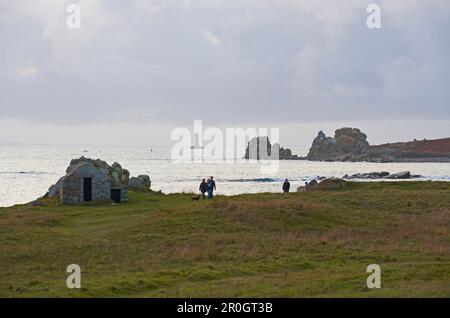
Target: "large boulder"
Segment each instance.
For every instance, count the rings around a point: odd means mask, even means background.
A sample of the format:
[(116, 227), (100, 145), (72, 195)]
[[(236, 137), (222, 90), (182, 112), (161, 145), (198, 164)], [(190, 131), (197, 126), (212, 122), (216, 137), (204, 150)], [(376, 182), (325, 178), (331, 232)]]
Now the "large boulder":
[(144, 184), (146, 187), (146, 188), (150, 189), (151, 185), (151, 181), (149, 176), (147, 175), (139, 175), (137, 178), (141, 180)]
[(381, 171), (383, 172), (378, 172), (360, 173), (354, 174), (350, 176), (346, 175), (342, 178), (347, 179), (381, 179), (386, 177), (390, 175), (390, 173), (389, 172)]
[(111, 166), (108, 165), (105, 161), (98, 159), (91, 159), (83, 156), (79, 158), (71, 160), (69, 166), (66, 170), (66, 174), (68, 174), (72, 172), (78, 168), (81, 164), (86, 164), (91, 165), (96, 168), (104, 172), (108, 172), (111, 170)]
[(251, 139), (248, 143), (245, 154), (245, 159), (259, 160), (264, 159), (266, 160), (270, 158), (272, 151), (272, 146), (268, 137), (266, 136), (258, 136), (260, 137), (255, 137)]
[(110, 168), (109, 170), (109, 174), (112, 180), (112, 182), (113, 186), (128, 185), (129, 178), (130, 174), (128, 170), (122, 168), (121, 165), (116, 162), (114, 162)]
[(313, 141), (312, 145), (308, 153), (307, 158), (309, 160), (329, 160), (332, 158), (338, 157), (340, 155), (338, 147), (335, 139), (331, 137), (327, 137), (322, 131), (319, 131), (318, 135)]
[(356, 161), (364, 158), (369, 148), (369, 144), (367, 141), (367, 136), (358, 129), (356, 128), (351, 128), (346, 127), (336, 130), (334, 138), (332, 137), (327, 137), (321, 130), (314, 140), (307, 156), (307, 160), (332, 161)]
[(59, 196), (60, 192), (61, 185), (62, 183), (63, 177), (59, 179), (54, 185), (50, 186), (50, 187), (46, 195), (44, 196), (51, 198), (53, 198)]
[[(409, 179), (413, 177), (410, 172), (411, 171), (406, 171), (402, 172), (391, 174), (385, 178), (392, 179)], [(416, 177), (421, 177), (419, 176), (413, 176)]]
[[(255, 137), (250, 140), (247, 146), (245, 154), (244, 159), (263, 160), (273, 159), (274, 160), (294, 160), (303, 159), (292, 153), (291, 149), (282, 147), (280, 147), (280, 144), (276, 143), (272, 145), (268, 137), (266, 136), (258, 136), (260, 137)], [(278, 157), (274, 154), (278, 151)], [(272, 153), (274, 155), (272, 158)]]
[(308, 187), (311, 188), (315, 187), (318, 183), (319, 182), (315, 179), (314, 179), (309, 182), (307, 184)]
[(317, 179), (313, 179), (309, 182), (306, 182), (304, 186), (301, 186), (297, 188), (297, 192), (302, 192), (309, 191), (316, 187), (319, 183)]
[(322, 190), (341, 190), (346, 188), (347, 187), (347, 183), (345, 180), (337, 178), (329, 178), (322, 180), (315, 188), (315, 189)]
[(279, 159), (282, 160), (296, 160), (303, 159), (297, 155), (293, 154), (291, 149), (287, 148), (279, 147), (279, 145), (280, 144), (275, 144), (275, 146), (280, 148), (279, 149)]
[(319, 182), (315, 179), (311, 181), (304, 186), (301, 186), (297, 188), (297, 192), (306, 192), (318, 190), (338, 190), (345, 189), (347, 185), (347, 183), (345, 180), (337, 178), (326, 178), (324, 179), (323, 179)]
[(335, 137), (337, 146), (342, 153), (349, 154), (356, 156), (359, 156), (365, 154), (369, 148), (369, 144), (366, 139), (367, 139), (367, 135), (363, 133), (357, 128), (342, 128), (335, 131)]
[(134, 177), (130, 178), (128, 184), (128, 188), (132, 189), (133, 190), (146, 191), (150, 190), (151, 184), (150, 177), (147, 175), (139, 175), (138, 177)]

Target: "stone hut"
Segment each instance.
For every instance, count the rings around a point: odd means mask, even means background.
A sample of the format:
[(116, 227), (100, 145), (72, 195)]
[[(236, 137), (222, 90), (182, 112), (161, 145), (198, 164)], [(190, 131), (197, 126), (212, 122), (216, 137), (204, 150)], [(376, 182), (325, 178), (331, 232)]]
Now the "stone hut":
[(62, 180), (61, 185), (60, 196), (62, 204), (79, 204), (85, 202), (106, 200), (110, 199), (117, 203), (127, 201), (128, 197), (127, 188), (122, 185), (118, 185), (112, 186), (112, 180), (106, 172), (88, 163), (82, 163), (76, 167), (76, 169), (65, 176)]
[[(80, 158), (72, 160), (66, 171), (66, 175), (58, 180), (56, 184), (51, 186), (47, 194), (48, 197), (54, 197), (59, 196), (62, 204), (74, 205), (94, 201), (104, 201), (111, 200), (117, 203), (128, 201), (128, 185), (130, 178), (129, 170), (123, 169), (117, 162), (111, 166), (99, 159), (95, 160), (83, 157)], [(150, 178), (145, 176), (148, 180), (148, 187), (143, 188), (148, 191), (150, 187)]]

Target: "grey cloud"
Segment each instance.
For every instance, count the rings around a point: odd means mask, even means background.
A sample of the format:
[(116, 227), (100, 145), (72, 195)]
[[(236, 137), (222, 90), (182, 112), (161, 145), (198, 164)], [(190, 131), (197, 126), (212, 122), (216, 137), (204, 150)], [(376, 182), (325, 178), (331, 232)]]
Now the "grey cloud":
[(65, 26), (65, 2), (58, 6), (52, 6), (53, 1), (17, 2), (0, 4), (0, 118), (22, 118), (34, 121), (71, 124), (99, 123), (113, 121), (155, 120), (161, 122), (178, 122), (200, 118), (212, 123), (231, 122), (286, 122), (404, 118), (421, 118), (440, 119), (449, 118), (449, 94), (450, 13), (445, 2), (436, 1), (436, 5), (410, 7), (404, 12), (387, 0), (382, 30), (368, 30), (365, 25), (365, 7), (371, 1), (303, 1), (119, 1), (79, 1), (82, 8), (82, 30), (68, 30)]

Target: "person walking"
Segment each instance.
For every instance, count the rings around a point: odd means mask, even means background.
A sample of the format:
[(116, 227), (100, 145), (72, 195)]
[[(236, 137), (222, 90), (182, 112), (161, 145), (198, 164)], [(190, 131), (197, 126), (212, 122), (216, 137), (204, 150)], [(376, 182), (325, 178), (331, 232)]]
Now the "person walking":
[(199, 190), (202, 194), (202, 198), (205, 199), (205, 194), (207, 191), (207, 184), (204, 178), (203, 178), (200, 184), (199, 189)]
[(290, 183), (287, 178), (286, 178), (282, 186), (282, 189), (284, 193), (289, 193), (290, 189)]
[(207, 187), (208, 197), (209, 200), (213, 198), (213, 191), (216, 190), (216, 185), (214, 179), (213, 181), (213, 176), (212, 176), (208, 179), (207, 183)]

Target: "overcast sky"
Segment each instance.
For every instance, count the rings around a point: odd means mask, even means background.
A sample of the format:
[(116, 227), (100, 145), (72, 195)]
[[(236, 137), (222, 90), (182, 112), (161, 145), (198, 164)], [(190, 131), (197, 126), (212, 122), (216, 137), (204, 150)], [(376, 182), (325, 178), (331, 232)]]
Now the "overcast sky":
[[(286, 129), (284, 134), (294, 135), (298, 127), (308, 128), (308, 139), (324, 126), (332, 132), (340, 123), (359, 124), (376, 141), (422, 137), (450, 137), (450, 0), (394, 0), (386, 1), (344, 0), (340, 1), (318, 0), (81, 0), (0, 0), (0, 142), (75, 141), (82, 131), (99, 132), (96, 142), (107, 142), (110, 134), (117, 128), (129, 139), (150, 140), (169, 138), (171, 127), (192, 124), (193, 119), (202, 119), (209, 125), (229, 126), (260, 126), (267, 123)], [(366, 25), (366, 6), (371, 3), (381, 4), (382, 29), (368, 29)], [(66, 25), (66, 6), (77, 2), (81, 7), (81, 29), (69, 29)], [(406, 134), (398, 130), (398, 123), (403, 123)]]

